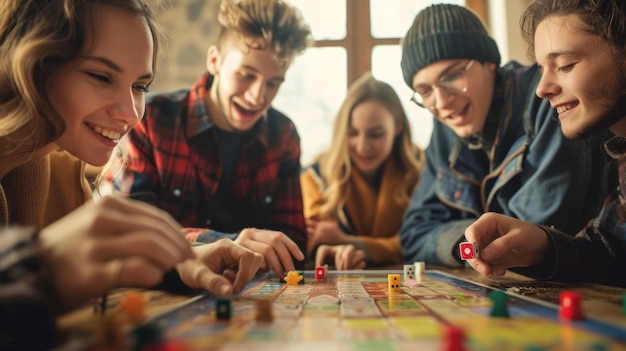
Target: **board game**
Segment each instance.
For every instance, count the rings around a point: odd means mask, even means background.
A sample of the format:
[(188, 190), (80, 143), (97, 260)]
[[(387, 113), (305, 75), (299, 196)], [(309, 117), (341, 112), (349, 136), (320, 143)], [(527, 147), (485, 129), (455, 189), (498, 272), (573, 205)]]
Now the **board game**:
[[(230, 319), (217, 319), (215, 298), (209, 295), (198, 296), (177, 307), (156, 316), (146, 322), (156, 326), (161, 331), (163, 340), (179, 341), (191, 350), (296, 350), (350, 351), (391, 350), (451, 350), (446, 334), (454, 326), (460, 328), (465, 336), (463, 344), (465, 350), (626, 350), (626, 316), (621, 324), (607, 323), (587, 318), (580, 321), (561, 320), (558, 313), (559, 306), (507, 293), (507, 306), (509, 317), (490, 317), (492, 302), (486, 296), (495, 289), (464, 280), (440, 271), (426, 270), (419, 285), (411, 287), (402, 286), (400, 292), (389, 293), (387, 277), (390, 272), (403, 275), (401, 271), (329, 271), (325, 279), (315, 279), (313, 271), (304, 271), (304, 284), (287, 285), (271, 275), (262, 275), (250, 283), (242, 293), (232, 299)], [(259, 299), (271, 300), (273, 320), (269, 321), (257, 321)]]

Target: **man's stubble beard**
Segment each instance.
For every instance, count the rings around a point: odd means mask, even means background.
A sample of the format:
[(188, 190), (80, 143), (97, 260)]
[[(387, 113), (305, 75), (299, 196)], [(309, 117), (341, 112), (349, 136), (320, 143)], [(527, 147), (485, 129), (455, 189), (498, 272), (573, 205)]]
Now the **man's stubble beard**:
[[(616, 81), (612, 88), (598, 92), (596, 96), (612, 96), (612, 98), (607, 98), (612, 104), (612, 106), (591, 124), (582, 126), (584, 127), (570, 136), (565, 136), (569, 139), (578, 139), (590, 137), (592, 135), (607, 130), (618, 121), (622, 118), (626, 117), (626, 70), (621, 65), (616, 75)], [(553, 109), (553, 119), (559, 121), (557, 111)], [(593, 95), (589, 100), (593, 101)]]

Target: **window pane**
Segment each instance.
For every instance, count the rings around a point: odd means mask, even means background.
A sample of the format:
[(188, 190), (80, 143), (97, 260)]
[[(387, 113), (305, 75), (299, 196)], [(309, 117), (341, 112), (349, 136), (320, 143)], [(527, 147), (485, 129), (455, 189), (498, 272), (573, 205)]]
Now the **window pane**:
[(301, 138), (301, 147), (302, 151), (301, 164), (308, 165), (318, 153), (327, 149), (330, 143), (334, 118), (347, 91), (347, 55), (345, 49), (334, 47), (324, 47), (320, 48), (310, 47), (302, 55), (297, 57), (288, 70), (283, 84), (273, 103), (274, 107), (284, 113), (293, 120)]
[(415, 144), (424, 149), (428, 146), (433, 125), (433, 118), (427, 109), (421, 108), (410, 101), (412, 89), (408, 87), (404, 81), (400, 66), (401, 54), (401, 49), (399, 45), (387, 45), (383, 46), (374, 46), (372, 56), (372, 75), (376, 78), (386, 82), (394, 88), (399, 96), (403, 104), (411, 125), (412, 137)]
[(413, 22), (414, 18), (420, 10), (435, 3), (451, 3), (459, 5), (465, 5), (465, 0), (370, 0), (372, 36), (375, 38), (394, 38), (403, 37), (406, 33), (408, 29)]
[(291, 0), (291, 3), (297, 7), (301, 12), (305, 20), (310, 26), (314, 40), (340, 40), (346, 38), (346, 0)]

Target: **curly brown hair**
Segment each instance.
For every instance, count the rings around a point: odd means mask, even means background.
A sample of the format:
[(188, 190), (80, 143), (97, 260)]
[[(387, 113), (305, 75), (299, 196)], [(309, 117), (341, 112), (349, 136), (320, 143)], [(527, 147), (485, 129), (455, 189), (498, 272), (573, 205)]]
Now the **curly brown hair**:
[[(249, 49), (264, 49), (269, 47), (274, 56), (274, 60), (282, 67), (288, 67), (294, 58), (305, 50), (312, 41), (310, 29), (304, 20), (300, 12), (293, 6), (282, 0), (223, 0), (220, 6), (218, 20), (222, 27), (217, 46), (222, 46), (229, 35), (235, 34), (245, 39)], [(259, 47), (257, 42), (253, 40), (258, 38), (263, 38), (266, 46)]]
[(534, 36), (538, 25), (545, 19), (552, 16), (564, 16), (573, 14), (578, 16), (587, 27), (580, 29), (589, 34), (598, 36), (611, 44), (616, 55), (622, 55), (626, 50), (626, 1), (622, 0), (535, 0), (525, 10), (520, 19), (520, 24), (522, 31), (522, 35), (529, 45), (528, 48), (528, 55), (531, 60), (534, 60)]

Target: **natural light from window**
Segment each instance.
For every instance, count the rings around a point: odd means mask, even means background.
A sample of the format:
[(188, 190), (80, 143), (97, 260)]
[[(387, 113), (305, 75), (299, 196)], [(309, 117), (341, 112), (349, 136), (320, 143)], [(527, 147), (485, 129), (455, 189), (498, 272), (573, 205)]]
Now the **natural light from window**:
[[(301, 138), (302, 155), (301, 162), (303, 166), (310, 164), (318, 153), (325, 151), (329, 147), (332, 134), (333, 121), (347, 90), (347, 54), (343, 47), (313, 47), (297, 58), (289, 69), (285, 80), (278, 95), (274, 101), (273, 106), (291, 118), (295, 123)], [(427, 110), (419, 108), (408, 100), (412, 90), (404, 83), (400, 68), (401, 51), (399, 45), (374, 46), (372, 53), (372, 73), (375, 77), (388, 83), (396, 90), (410, 119), (414, 143), (423, 148), (428, 145), (433, 124), (432, 117)], [(446, 2), (464, 5), (464, 0), (441, 1), (433, 0), (370, 0), (372, 36), (376, 38), (402, 38), (409, 28), (415, 16), (421, 9), (434, 3)], [(340, 40), (346, 36), (346, 0), (291, 0), (302, 12), (311, 29), (315, 40)]]

